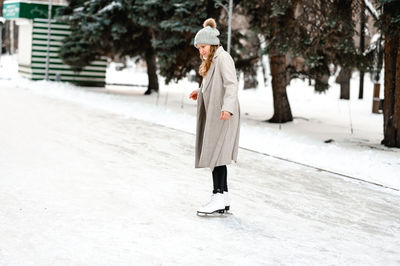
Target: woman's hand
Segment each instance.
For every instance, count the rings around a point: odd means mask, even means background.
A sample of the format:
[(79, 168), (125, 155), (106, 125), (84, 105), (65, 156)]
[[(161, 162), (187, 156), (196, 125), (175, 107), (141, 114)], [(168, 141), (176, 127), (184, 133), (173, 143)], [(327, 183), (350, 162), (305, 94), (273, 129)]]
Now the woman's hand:
[(198, 91), (196, 90), (192, 91), (192, 92), (189, 96), (189, 98), (193, 100), (197, 100), (198, 95)]
[(220, 120), (229, 120), (231, 116), (231, 113), (226, 111), (222, 111), (221, 113)]

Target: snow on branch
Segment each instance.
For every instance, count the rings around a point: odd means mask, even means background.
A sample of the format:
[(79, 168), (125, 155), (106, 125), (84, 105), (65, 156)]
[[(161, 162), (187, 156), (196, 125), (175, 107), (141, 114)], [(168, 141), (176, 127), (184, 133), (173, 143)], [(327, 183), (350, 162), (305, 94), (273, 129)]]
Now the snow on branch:
[(103, 8), (98, 12), (99, 14), (103, 13), (107, 11), (109, 11), (116, 7), (122, 7), (121, 3), (113, 1), (113, 2), (109, 4)]
[(379, 14), (378, 11), (377, 11), (369, 0), (364, 0), (364, 2), (366, 6), (366, 7), (370, 13), (375, 19), (376, 20), (380, 19), (379, 18)]

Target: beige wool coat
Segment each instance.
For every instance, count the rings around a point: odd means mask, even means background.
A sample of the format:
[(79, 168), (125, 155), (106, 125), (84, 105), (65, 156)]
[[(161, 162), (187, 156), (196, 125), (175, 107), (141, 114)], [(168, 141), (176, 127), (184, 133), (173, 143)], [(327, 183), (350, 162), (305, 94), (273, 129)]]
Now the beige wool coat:
[[(238, 98), (238, 84), (234, 62), (231, 56), (220, 46), (215, 53), (210, 67), (198, 91), (197, 108), (197, 123), (195, 153), (195, 168), (209, 168), (212, 170), (217, 166), (230, 164), (233, 161), (237, 161), (240, 126), (240, 110)], [(220, 120), (221, 111), (227, 111), (232, 114), (229, 120)]]

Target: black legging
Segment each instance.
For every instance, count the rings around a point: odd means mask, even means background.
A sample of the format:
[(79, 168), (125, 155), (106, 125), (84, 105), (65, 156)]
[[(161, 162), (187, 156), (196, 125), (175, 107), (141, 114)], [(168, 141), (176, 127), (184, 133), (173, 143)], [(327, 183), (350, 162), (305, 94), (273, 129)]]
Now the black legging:
[(213, 186), (214, 188), (213, 193), (219, 193), (228, 192), (227, 181), (227, 169), (226, 165), (222, 165), (224, 166), (219, 166), (215, 167), (212, 173), (213, 177)]

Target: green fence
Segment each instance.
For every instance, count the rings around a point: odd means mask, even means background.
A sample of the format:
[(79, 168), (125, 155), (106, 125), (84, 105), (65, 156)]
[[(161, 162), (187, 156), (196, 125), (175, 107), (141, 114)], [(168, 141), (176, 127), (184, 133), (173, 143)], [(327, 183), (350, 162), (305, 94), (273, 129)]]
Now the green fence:
[[(45, 78), (46, 70), (47, 45), (48, 39), (48, 21), (47, 17), (48, 7), (46, 4), (9, 0), (4, 2), (3, 11), (3, 16), (7, 19), (11, 19), (16, 20), (19, 27), (18, 60), (18, 70), (20, 74), (33, 80), (40, 80)], [(84, 68), (79, 72), (74, 71), (71, 67), (63, 63), (59, 55), (59, 50), (65, 37), (71, 34), (70, 27), (66, 24), (58, 22), (53, 19), (50, 24), (49, 69), (49, 79), (76, 83), (76, 84), (88, 86), (105, 86), (105, 82), (107, 62), (105, 57), (92, 63)], [(60, 7), (55, 5), (53, 11)]]

